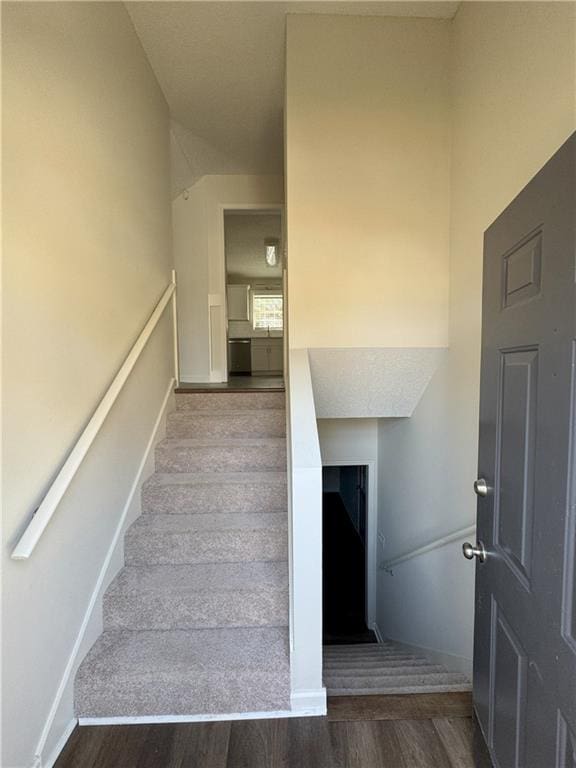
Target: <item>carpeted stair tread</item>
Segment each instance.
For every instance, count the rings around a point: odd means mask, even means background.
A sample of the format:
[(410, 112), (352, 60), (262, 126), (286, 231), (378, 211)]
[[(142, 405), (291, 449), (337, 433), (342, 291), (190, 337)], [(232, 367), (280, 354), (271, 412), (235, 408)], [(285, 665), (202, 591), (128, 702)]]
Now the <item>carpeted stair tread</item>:
[(208, 514), (189, 514), (171, 515), (155, 514), (141, 515), (129, 529), (128, 534), (143, 530), (157, 532), (164, 532), (177, 533), (187, 531), (253, 530), (272, 529), (287, 530), (287, 517), (281, 513), (241, 513), (229, 514), (224, 512), (216, 516)]
[(148, 478), (142, 488), (153, 488), (180, 485), (200, 486), (229, 485), (248, 485), (252, 484), (263, 485), (278, 485), (282, 487), (287, 487), (287, 471), (256, 471), (254, 472), (214, 472), (168, 473), (156, 472)]
[(125, 534), (125, 561), (127, 565), (176, 564), (211, 562), (280, 561), (287, 560), (287, 519), (284, 513), (223, 513), (216, 515), (183, 514), (179, 515), (154, 514), (141, 515)]
[(434, 684), (429, 681), (424, 684), (420, 681), (416, 682), (411, 682), (405, 681), (394, 686), (388, 682), (381, 688), (356, 688), (352, 689), (342, 688), (327, 688), (328, 695), (334, 697), (338, 696), (389, 695), (422, 694), (438, 693), (461, 692), (466, 692), (472, 690), (469, 683), (448, 684), (444, 683), (438, 684)]
[(286, 562), (253, 562), (249, 563), (210, 563), (187, 565), (128, 566), (123, 569), (106, 592), (104, 599), (104, 626), (108, 629), (181, 629), (240, 626), (286, 626), (288, 622), (288, 570)]
[(251, 563), (205, 564), (168, 566), (127, 567), (122, 570), (107, 590), (107, 596), (133, 592), (160, 593), (176, 591), (199, 593), (218, 591), (231, 592), (246, 590), (277, 590), (284, 591), (288, 589), (288, 571), (286, 562), (255, 562)]
[(147, 513), (180, 514), (184, 513), (259, 512), (282, 512), (287, 515), (287, 478), (286, 471), (267, 470), (259, 472), (198, 472), (188, 473), (182, 472), (154, 473), (144, 485), (142, 491), (142, 512)]
[(449, 671), (439, 664), (432, 662), (403, 645), (389, 641), (379, 644), (325, 646), (323, 653), (323, 677), (329, 696), (346, 695), (391, 694), (464, 691), (470, 690), (470, 684), (463, 674)]
[(341, 674), (357, 674), (363, 671), (376, 670), (394, 668), (401, 666), (411, 666), (415, 667), (429, 665), (427, 661), (419, 658), (398, 656), (384, 660), (374, 661), (366, 661), (365, 663), (355, 662), (347, 662), (343, 661), (337, 663), (324, 661), (324, 671), (332, 675)]
[(285, 408), (286, 402), (285, 392), (265, 392), (256, 390), (252, 392), (239, 392), (217, 391), (208, 393), (204, 392), (196, 392), (176, 393), (175, 397), (176, 409), (180, 411), (199, 411), (219, 409), (228, 410), (256, 410), (279, 409)]
[(225, 713), (289, 709), (289, 683), (290, 685), (288, 633), (284, 628), (221, 628), (215, 629), (158, 631), (107, 631), (102, 634), (80, 666), (75, 681), (75, 697), (76, 715), (82, 718), (97, 717), (162, 715), (190, 715), (200, 713)]
[(286, 438), (227, 438), (166, 438), (158, 443), (155, 450), (156, 470), (163, 472), (225, 471), (245, 471), (286, 470)]
[(168, 414), (166, 427), (167, 431), (167, 437), (173, 438), (200, 437), (284, 437), (286, 432), (286, 413), (284, 409), (251, 410), (240, 410), (235, 410), (176, 411)]

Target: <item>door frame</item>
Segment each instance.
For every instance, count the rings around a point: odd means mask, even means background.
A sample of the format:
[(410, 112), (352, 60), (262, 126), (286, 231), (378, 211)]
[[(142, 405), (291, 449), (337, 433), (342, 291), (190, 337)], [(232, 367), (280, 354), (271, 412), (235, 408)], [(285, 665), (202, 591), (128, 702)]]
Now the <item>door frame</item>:
[(373, 630), (380, 641), (376, 624), (377, 559), (377, 469), (375, 460), (366, 458), (322, 460), (322, 467), (361, 466), (367, 466), (366, 505), (366, 549), (365, 572), (366, 593), (365, 618), (368, 629)]
[[(218, 219), (217, 244), (219, 256), (218, 261), (218, 268), (219, 304), (213, 303), (209, 306), (221, 306), (220, 334), (216, 344), (220, 351), (219, 358), (223, 363), (222, 371), (213, 370), (211, 362), (210, 381), (226, 383), (228, 379), (228, 350), (227, 345), (228, 329), (226, 279), (225, 229), (224, 220), (226, 212), (239, 211), (260, 211), (273, 213), (278, 212), (281, 218), (283, 273), (283, 280), (287, 266), (285, 262), (285, 204), (276, 202), (272, 203), (233, 203), (227, 202), (218, 204)], [(286, 297), (284, 293), (283, 308), (284, 312), (283, 347), (284, 358), (286, 358), (286, 346), (287, 342), (286, 323), (287, 316)], [(213, 360), (212, 345), (212, 329), (209, 316), (209, 339), (210, 361)]]

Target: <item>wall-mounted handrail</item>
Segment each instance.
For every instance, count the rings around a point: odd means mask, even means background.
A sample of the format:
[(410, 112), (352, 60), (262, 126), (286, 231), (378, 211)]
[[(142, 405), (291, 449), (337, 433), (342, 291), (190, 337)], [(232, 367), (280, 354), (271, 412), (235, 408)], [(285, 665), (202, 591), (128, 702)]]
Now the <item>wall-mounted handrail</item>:
[[(59, 504), (109, 413), (169, 302), (173, 301), (174, 318), (176, 318), (176, 273), (172, 271), (172, 280), (164, 292), (106, 392), (64, 463), (12, 552), (11, 558), (18, 560), (24, 560), (29, 558), (53, 516)], [(175, 378), (178, 383), (178, 369), (177, 346), (175, 346)]]
[(459, 529), (443, 536), (430, 541), (425, 544), (407, 551), (400, 555), (385, 561), (380, 564), (380, 569), (389, 571), (394, 567), (406, 561), (427, 553), (453, 542), (467, 537), (474, 533), (476, 528), (475, 524)]

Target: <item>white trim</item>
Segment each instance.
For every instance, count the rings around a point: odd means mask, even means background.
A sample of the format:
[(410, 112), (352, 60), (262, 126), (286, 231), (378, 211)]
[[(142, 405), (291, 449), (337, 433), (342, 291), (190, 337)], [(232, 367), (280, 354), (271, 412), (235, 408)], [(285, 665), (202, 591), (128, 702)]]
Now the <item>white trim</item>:
[(378, 492), (376, 463), (375, 459), (359, 458), (342, 460), (325, 458), (322, 463), (323, 467), (340, 466), (368, 466), (368, 479), (366, 513), (366, 561), (365, 565), (366, 581), (366, 623), (368, 627), (373, 626), (376, 620), (377, 572), (378, 572), (377, 551), (378, 512), (377, 507)]
[(291, 706), (294, 716), (325, 716), (327, 712), (327, 692), (325, 687), (319, 689), (307, 690), (299, 690), (291, 694)]
[[(152, 724), (185, 723), (225, 721), (269, 719), (292, 718), (306, 716), (321, 716), (326, 714), (326, 707), (325, 702), (323, 711), (318, 711), (313, 707), (309, 707), (305, 713), (303, 709), (287, 710), (242, 712), (206, 714), (178, 715), (157, 715), (97, 717), (79, 718), (78, 726), (125, 725)], [(318, 697), (321, 692), (314, 692)], [(324, 692), (324, 703), (326, 698)]]
[[(79, 655), (90, 625), (95, 618), (95, 607), (101, 605), (103, 594), (116, 572), (110, 573), (111, 567), (118, 547), (121, 547), (125, 524), (137, 492), (141, 486), (145, 469), (153, 453), (154, 446), (161, 437), (167, 407), (174, 388), (174, 378), (170, 380), (144, 452), (113, 537), (96, 582), (75, 641), (58, 687), (35, 751), (35, 757), (42, 764), (42, 754), (48, 739), (62, 699), (80, 660)], [(58, 745), (63, 740), (61, 736)]]
[(418, 547), (410, 550), (398, 556), (385, 561), (381, 565), (381, 570), (389, 570), (398, 565), (411, 559), (428, 553), (436, 549), (458, 540), (465, 538), (474, 534), (476, 530), (476, 524), (471, 525), (454, 531)]
[(172, 282), (174, 286), (174, 290), (172, 296), (172, 309), (173, 331), (173, 344), (174, 366), (174, 376), (176, 385), (179, 385), (179, 346), (178, 323), (177, 298), (177, 288), (176, 290), (177, 280), (176, 271), (172, 269)]
[(211, 382), (210, 375), (209, 373), (203, 374), (188, 374), (183, 371), (179, 384), (180, 386), (184, 386), (187, 384), (206, 384)]
[(57, 743), (48, 757), (43, 761), (38, 757), (35, 758), (34, 768), (53, 768), (57, 760), (78, 723), (77, 717), (70, 720)]
[(384, 638), (382, 633), (377, 622), (375, 620), (370, 627), (376, 636), (377, 640), (377, 642), (381, 644), (384, 642)]
[(155, 328), (175, 291), (175, 283), (171, 282), (164, 292), (117, 373), (59, 471), (36, 511), (23, 532), (11, 555), (12, 559), (24, 560), (29, 558), (56, 511), (60, 502), (94, 441)]

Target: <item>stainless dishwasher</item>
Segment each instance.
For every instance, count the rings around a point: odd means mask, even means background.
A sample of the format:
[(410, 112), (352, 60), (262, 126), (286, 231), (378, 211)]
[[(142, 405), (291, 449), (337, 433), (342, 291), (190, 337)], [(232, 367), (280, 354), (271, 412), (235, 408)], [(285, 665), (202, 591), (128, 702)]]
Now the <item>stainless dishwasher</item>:
[(251, 375), (251, 338), (230, 338), (228, 341), (228, 372), (232, 375)]

